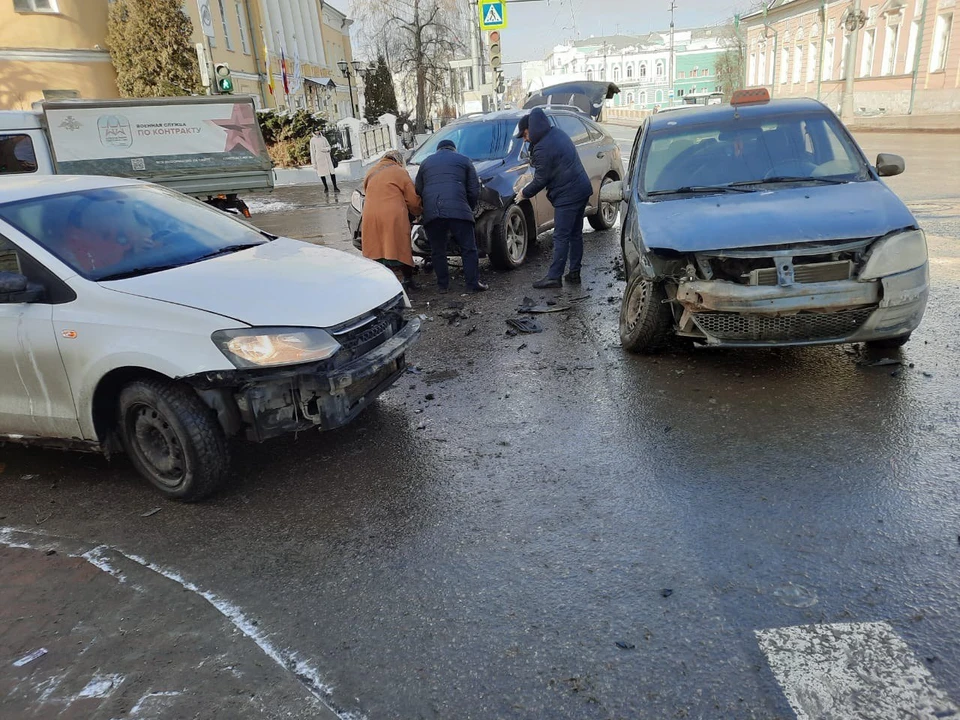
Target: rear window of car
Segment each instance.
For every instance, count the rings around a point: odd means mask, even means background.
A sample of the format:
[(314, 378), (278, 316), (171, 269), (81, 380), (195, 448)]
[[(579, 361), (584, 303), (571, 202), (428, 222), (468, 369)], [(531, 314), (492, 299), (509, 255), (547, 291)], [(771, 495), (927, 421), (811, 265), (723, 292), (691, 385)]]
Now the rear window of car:
[(567, 134), (575, 144), (581, 144), (589, 141), (589, 137), (586, 126), (580, 119), (570, 115), (558, 115), (556, 118), (557, 126)]
[(27, 134), (0, 134), (0, 175), (32, 173), (37, 171), (38, 167), (32, 139)]
[(791, 116), (756, 118), (735, 118), (708, 125), (684, 126), (653, 131), (648, 140), (642, 175), (644, 192), (664, 192), (686, 186), (719, 185), (759, 181), (775, 176), (861, 180), (870, 177), (859, 151), (832, 116), (824, 114), (815, 116)]
[(512, 148), (512, 139), (516, 132), (518, 120), (505, 120), (503, 121), (486, 121), (457, 123), (446, 127), (429, 138), (416, 152), (410, 160), (411, 164), (420, 164), (428, 157), (436, 152), (438, 144), (444, 140), (451, 140), (455, 144), (457, 151), (475, 162), (500, 159), (506, 156)]

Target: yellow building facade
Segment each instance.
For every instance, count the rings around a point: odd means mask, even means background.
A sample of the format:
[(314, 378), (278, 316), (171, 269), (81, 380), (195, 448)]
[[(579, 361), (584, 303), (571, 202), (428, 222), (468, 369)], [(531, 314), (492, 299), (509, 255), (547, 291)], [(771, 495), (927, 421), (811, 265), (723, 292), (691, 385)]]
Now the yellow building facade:
[(98, 0), (1, 0), (0, 5), (0, 109), (28, 110), (34, 101), (70, 97), (103, 98), (118, 98), (115, 72), (106, 48), (107, 2)]
[[(193, 44), (202, 44), (211, 63), (228, 63), (236, 94), (250, 94), (261, 107), (308, 109), (336, 120), (361, 110), (362, 90), (356, 86), (358, 78), (352, 77), (353, 93), (338, 67), (340, 60), (353, 61), (350, 31), (352, 20), (324, 0), (183, 0), (183, 12), (193, 21)], [(0, 109), (29, 109), (34, 101), (69, 97), (92, 98), (117, 98), (119, 94), (106, 40), (108, 0), (0, 0)], [(204, 34), (200, 7), (209, 7), (210, 21)], [(288, 92), (284, 91), (280, 59), (285, 58)], [(268, 76), (273, 78), (273, 94), (270, 90)]]

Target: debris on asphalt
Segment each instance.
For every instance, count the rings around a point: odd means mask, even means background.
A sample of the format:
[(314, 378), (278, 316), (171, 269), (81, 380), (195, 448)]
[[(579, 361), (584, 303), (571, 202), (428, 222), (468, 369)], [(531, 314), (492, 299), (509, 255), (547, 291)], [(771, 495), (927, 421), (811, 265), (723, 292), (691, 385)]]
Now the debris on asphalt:
[(34, 480), (38, 478), (38, 475), (32, 474), (27, 474), (20, 477), (21, 481), (30, 481)]
[(530, 318), (510, 318), (505, 321), (512, 328), (521, 333), (530, 334), (539, 333), (543, 331), (542, 325), (538, 322)]
[(407, 372), (414, 375), (418, 375), (422, 374), (422, 369), (418, 366), (411, 366), (407, 368)]
[(468, 329), (465, 334), (465, 338), (473, 334), (478, 329), (476, 325), (475, 325)]
[(523, 343), (517, 348), (517, 352), (519, 352), (527, 348), (528, 346), (528, 344), (527, 343)]
[(470, 314), (461, 309), (448, 309), (440, 312), (437, 314), (442, 318), (447, 320), (449, 325), (459, 325), (460, 320), (470, 319)]
[(866, 361), (862, 361), (858, 364), (865, 367), (875, 367), (898, 366), (902, 365), (902, 361), (894, 358), (883, 358), (872, 362)]
[(632, 650), (636, 648), (636, 645), (634, 644), (621, 641), (616, 641), (615, 644), (617, 647), (623, 650)]
[(423, 322), (428, 321), (432, 321), (433, 318), (429, 317), (428, 316), (424, 314), (420, 314), (419, 316), (418, 314), (418, 319)]
[(436, 396), (432, 393), (430, 393), (425, 395), (425, 400), (430, 401), (434, 400)]
[(519, 334), (518, 333), (517, 331), (512, 329), (508, 329), (505, 334), (509, 337), (515, 337)]
[(922, 373), (924, 377), (929, 378), (933, 378), (934, 376), (932, 373), (925, 371)]
[(568, 305), (559, 305), (554, 301), (548, 301), (544, 304), (539, 304), (533, 299), (525, 296), (517, 312), (521, 313), (542, 314), (567, 311), (572, 308)]
[(663, 432), (666, 434), (671, 432), (673, 428), (670, 426), (665, 426)]
[(57, 551), (53, 549), (50, 549), (45, 552), (46, 557), (47, 556), (52, 556), (57, 554)]
[(153, 516), (161, 511), (161, 507), (156, 507), (152, 509), (145, 512), (141, 514), (141, 517), (145, 518)]
[(675, 592), (671, 589), (662, 589), (661, 592), (661, 596), (665, 598), (669, 597)]
[(45, 648), (40, 648), (21, 658), (13, 663), (13, 667), (22, 667), (30, 663), (47, 654), (48, 650)]

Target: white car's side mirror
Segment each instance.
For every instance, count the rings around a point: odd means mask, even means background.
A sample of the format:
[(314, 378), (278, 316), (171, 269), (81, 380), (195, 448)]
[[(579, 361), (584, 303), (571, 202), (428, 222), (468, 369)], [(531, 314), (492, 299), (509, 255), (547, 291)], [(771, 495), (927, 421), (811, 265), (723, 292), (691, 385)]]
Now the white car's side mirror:
[(623, 189), (623, 185), (622, 181), (609, 182), (601, 188), (600, 195), (600, 201), (607, 203), (619, 203), (624, 200)]

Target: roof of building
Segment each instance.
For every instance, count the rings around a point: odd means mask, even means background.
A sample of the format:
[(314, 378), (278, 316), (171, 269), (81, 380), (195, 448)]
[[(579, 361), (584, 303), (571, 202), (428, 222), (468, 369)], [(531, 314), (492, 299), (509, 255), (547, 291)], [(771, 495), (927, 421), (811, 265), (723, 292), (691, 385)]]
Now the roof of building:
[(690, 127), (700, 125), (706, 125), (731, 119), (736, 111), (743, 117), (758, 117), (797, 114), (806, 115), (828, 113), (828, 109), (821, 102), (808, 98), (786, 98), (782, 99), (774, 99), (768, 102), (735, 107), (728, 104), (698, 106), (690, 111), (681, 113), (662, 113), (651, 116), (649, 128), (653, 131), (667, 128)]

